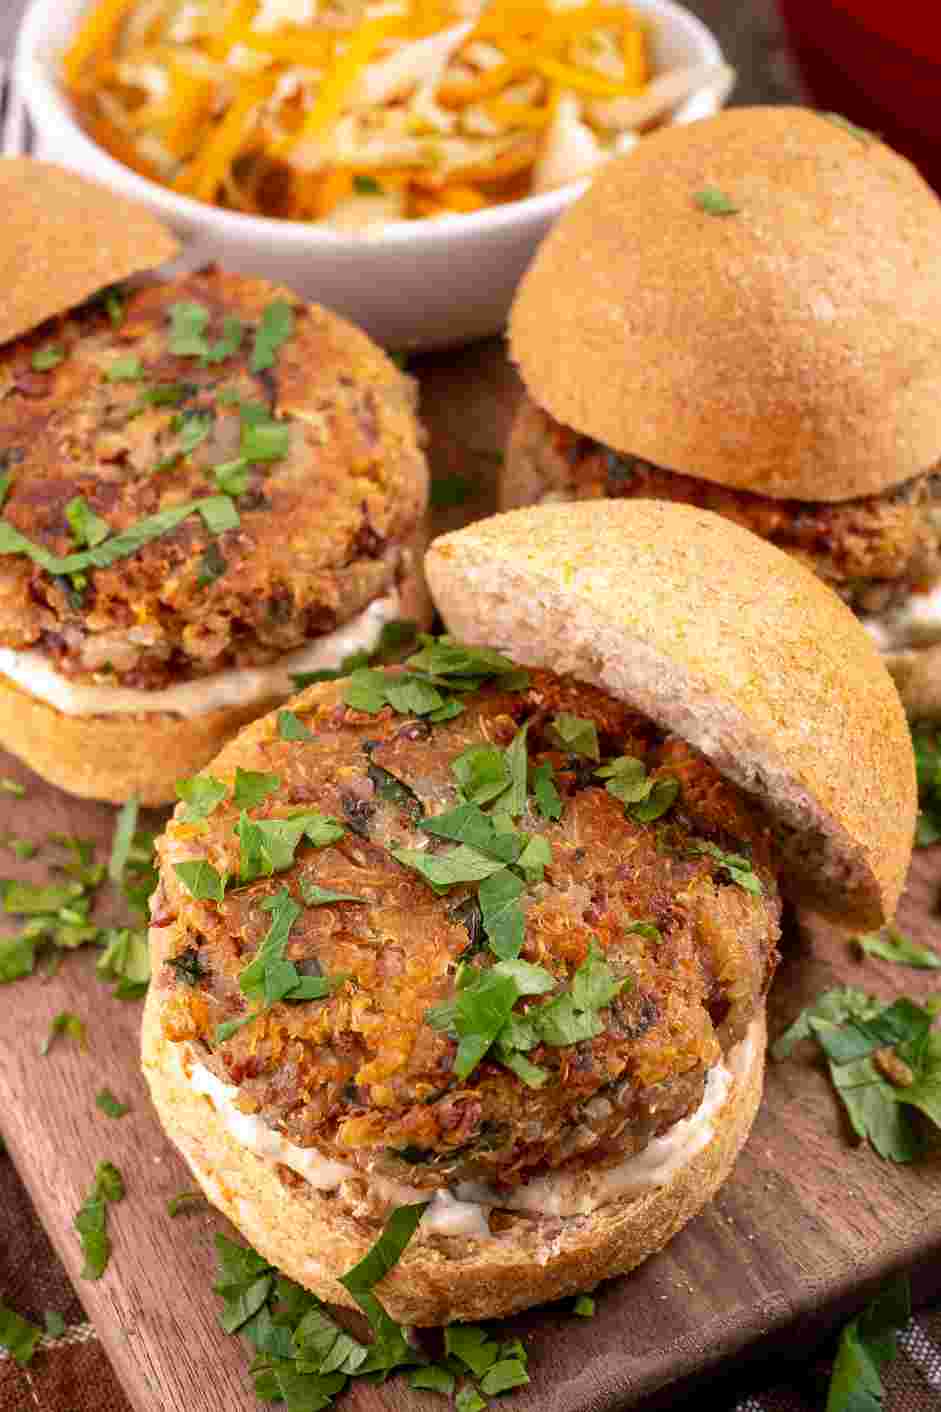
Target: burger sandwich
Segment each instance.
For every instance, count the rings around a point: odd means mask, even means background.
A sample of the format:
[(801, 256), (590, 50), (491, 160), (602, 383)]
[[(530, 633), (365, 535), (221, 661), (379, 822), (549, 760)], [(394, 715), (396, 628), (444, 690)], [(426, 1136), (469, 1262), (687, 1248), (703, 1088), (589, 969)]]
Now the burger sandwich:
[(395, 1222), (414, 1232), (399, 1260), (384, 1261), (375, 1295), (392, 1317), (418, 1326), (497, 1316), (589, 1288), (644, 1261), (706, 1205), (729, 1174), (760, 1105), (765, 1043), (765, 998), (776, 965), (782, 897), (802, 899), (849, 923), (871, 928), (893, 913), (908, 865), (916, 807), (912, 750), (898, 694), (869, 637), (846, 607), (805, 567), (736, 525), (693, 507), (645, 501), (535, 507), (486, 520), (434, 541), (426, 560), (427, 578), (450, 635), (425, 639), (406, 664), (309, 687), (283, 711), (253, 722), (189, 783), (159, 845), (160, 880), (152, 902), (152, 979), (144, 1016), (143, 1063), (160, 1119), (204, 1190), (267, 1260), (326, 1301), (354, 1303), (356, 1283), (338, 1284)]
[(731, 110), (694, 124), (663, 128), (606, 168), (549, 233), (521, 284), (510, 319), (510, 345), (527, 390), (511, 434), (501, 492), (501, 506), (602, 497), (665, 499), (708, 508), (752, 530), (812, 568), (861, 618), (892, 670), (911, 715), (941, 715), (941, 203), (912, 166), (875, 137), (832, 116), (785, 107)]
[(410, 382), (363, 333), (320, 307), (304, 305), (287, 289), (213, 269), (118, 290), (113, 282), (159, 265), (175, 253), (176, 243), (145, 211), (51, 165), (9, 160), (0, 166), (8, 220), (0, 260), (6, 269), (0, 328), (0, 450), (3, 502), (0, 512), (0, 742), (53, 783), (75, 794), (119, 802), (134, 794), (149, 805), (175, 800), (174, 782), (206, 764), (235, 730), (296, 690), (298, 683), (387, 643), (395, 623), (425, 614), (412, 543), (422, 535), (428, 480)]

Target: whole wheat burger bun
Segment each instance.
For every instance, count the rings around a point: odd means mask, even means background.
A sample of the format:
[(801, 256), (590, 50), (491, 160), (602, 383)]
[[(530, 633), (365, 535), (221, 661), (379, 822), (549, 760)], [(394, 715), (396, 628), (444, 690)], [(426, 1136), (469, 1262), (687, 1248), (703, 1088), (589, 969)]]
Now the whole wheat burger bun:
[(25, 157), (0, 159), (0, 206), (5, 214), (0, 239), (0, 344), (16, 338), (55, 316), (77, 306), (106, 287), (155, 268), (172, 259), (179, 251), (178, 241), (146, 208), (59, 166)]
[(870, 134), (807, 110), (783, 107), (734, 109), (689, 125), (662, 128), (599, 172), (587, 193), (563, 214), (543, 243), (518, 290), (510, 321), (510, 346), (531, 397), (557, 421), (611, 448), (696, 477), (769, 496), (828, 502), (874, 494), (928, 471), (941, 457), (941, 203), (911, 165)]
[[(162, 872), (152, 903), (152, 976), (143, 1027), (143, 1067), (162, 1124), (203, 1188), (267, 1260), (327, 1301), (351, 1302), (338, 1280), (375, 1244), (391, 1204), (434, 1197), (452, 1211), (455, 1163), (496, 1173), (500, 1160), (522, 1164), (538, 1186), (457, 1187), (456, 1207), (483, 1200), (486, 1229), (420, 1227), (376, 1292), (393, 1317), (419, 1325), (498, 1316), (595, 1286), (652, 1255), (707, 1204), (730, 1173), (761, 1102), (766, 992), (773, 972), (780, 898), (770, 869), (784, 852), (816, 869), (830, 911), (869, 925), (892, 912), (908, 860), (915, 814), (914, 762), (906, 726), (892, 683), (856, 620), (813, 577), (779, 552), (715, 516), (666, 503), (628, 502), (545, 507), (497, 517), (436, 540), (425, 561), (437, 607), (456, 636), (502, 648), (533, 670), (522, 684), (466, 689), (464, 710), (428, 728), (404, 705), (390, 713), (351, 706), (344, 681), (311, 686), (292, 705), (310, 727), (308, 743), (284, 742), (272, 717), (251, 723), (208, 769), (225, 786), (260, 764), (277, 780), (266, 818), (311, 802), (348, 826), (346, 835), (214, 904), (190, 895), (178, 865), (207, 858), (224, 871), (240, 870), (234, 793), (197, 832), (178, 809), (158, 847)], [(655, 1168), (612, 1188), (565, 1145), (550, 1159), (546, 1131), (555, 1103), (580, 1102), (567, 1068), (542, 1088), (523, 1088), (497, 1063), (452, 1087), (449, 1048), (441, 1076), (402, 1101), (403, 1076), (430, 1075), (428, 1056), (455, 1042), (428, 1019), (428, 997), (447, 997), (473, 929), (411, 870), (395, 844), (417, 835), (410, 779), (434, 814), (447, 807), (452, 750), (479, 736), (487, 691), (493, 693), (483, 737), (532, 745), (554, 709), (604, 713), (603, 737), (620, 721), (644, 721), (702, 783), (682, 792), (692, 831), (704, 798), (737, 838), (749, 817), (753, 865), (767, 881), (753, 889), (721, 885), (704, 903), (741, 1017), (723, 1044), (722, 1081), (669, 1118), (673, 1081), (688, 1078), (684, 1046), (702, 1032), (680, 995), (692, 974), (656, 931), (628, 963), (659, 968), (661, 1000), (648, 1007), (646, 978), (625, 990), (618, 1025), (625, 1043), (657, 1043), (656, 1132), (681, 1141), (664, 1168), (642, 1132)], [(561, 756), (556, 777), (566, 803), (541, 819), (524, 803), (525, 822), (553, 839), (549, 910), (526, 913), (526, 939), (554, 967), (579, 929), (611, 927), (605, 908), (633, 918), (652, 895), (638, 890), (625, 914), (620, 889), (665, 884), (688, 855), (680, 833), (662, 850), (658, 831), (624, 823), (624, 811), (605, 790), (579, 783)], [(337, 994), (306, 1019), (303, 1005), (253, 1017), (236, 977), (262, 938), (277, 886), (315, 903), (314, 882), (348, 901), (297, 910), (289, 955), (309, 975), (359, 967), (349, 998)], [(427, 1151), (399, 1151), (401, 1123), (430, 1122), (440, 1102), (477, 1100), (477, 1126), (496, 1083), (504, 1121), (518, 1110), (517, 1144), (496, 1155), (504, 1137), (470, 1150), (422, 1125), (420, 1142), (452, 1142), (447, 1170), (435, 1177)], [(571, 927), (566, 910), (576, 868), (603, 849), (603, 888), (589, 891), (593, 915)], [(567, 1174), (562, 1190), (538, 1187), (540, 1165)], [(752, 928), (751, 959), (738, 971), (738, 939)], [(421, 1188), (388, 1187), (390, 1167)], [(515, 737), (514, 696), (530, 724)], [(666, 891), (660, 903), (683, 914), (678, 892)], [(596, 1121), (625, 1124), (609, 1102)], [(634, 1077), (624, 1107), (641, 1102)], [(778, 830), (767, 821), (766, 804), (783, 820)], [(366, 761), (376, 793), (363, 790)]]
[(761, 795), (778, 820), (791, 892), (847, 925), (878, 926), (895, 911), (910, 859), (917, 807), (917, 790), (909, 730), (896, 688), (868, 634), (848, 608), (807, 569), (775, 547), (715, 514), (670, 502), (600, 500), (525, 508), (484, 520), (433, 542), (424, 565), (432, 594), (450, 633), (471, 643), (489, 643), (525, 665), (549, 665), (627, 700), (701, 750), (725, 775), (749, 793)]

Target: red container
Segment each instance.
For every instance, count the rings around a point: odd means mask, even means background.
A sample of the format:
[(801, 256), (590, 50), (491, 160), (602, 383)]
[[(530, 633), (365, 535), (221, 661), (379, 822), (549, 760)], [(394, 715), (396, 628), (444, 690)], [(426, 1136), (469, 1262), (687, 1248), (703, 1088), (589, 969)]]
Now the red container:
[(779, 7), (789, 31), (792, 46), (816, 105), (844, 114), (847, 118), (880, 134), (891, 145), (912, 159), (931, 183), (941, 191), (941, 12), (932, 0), (808, 0), (779, 0)]

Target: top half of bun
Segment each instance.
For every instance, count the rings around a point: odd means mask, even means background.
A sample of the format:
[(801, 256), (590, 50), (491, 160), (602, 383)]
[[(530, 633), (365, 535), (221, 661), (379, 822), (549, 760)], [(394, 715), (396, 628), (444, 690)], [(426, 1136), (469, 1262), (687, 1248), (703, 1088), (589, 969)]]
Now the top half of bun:
[(845, 605), (807, 569), (771, 545), (712, 513), (669, 502), (598, 501), (532, 507), (487, 519), (434, 541), (425, 559), (428, 582), (448, 629), (468, 642), (493, 644), (524, 665), (545, 666), (595, 684), (629, 702), (703, 751), (726, 776), (762, 799), (778, 821), (787, 889), (848, 925), (877, 926), (895, 910), (909, 862), (917, 804), (914, 764), (908, 729), (896, 689), (868, 635)]
[(52, 317), (73, 308), (110, 285), (163, 264), (178, 254), (178, 242), (144, 207), (59, 166), (26, 158), (0, 158), (0, 208), (4, 212), (0, 239), (0, 344), (18, 337)]
[(733, 109), (704, 121), (658, 130), (600, 172), (585, 195), (560, 218), (521, 283), (511, 317), (511, 348), (532, 397), (557, 420), (612, 448), (691, 475), (776, 497), (834, 501), (880, 492), (932, 468), (941, 456), (941, 203), (911, 165), (872, 135), (806, 109), (786, 107)]

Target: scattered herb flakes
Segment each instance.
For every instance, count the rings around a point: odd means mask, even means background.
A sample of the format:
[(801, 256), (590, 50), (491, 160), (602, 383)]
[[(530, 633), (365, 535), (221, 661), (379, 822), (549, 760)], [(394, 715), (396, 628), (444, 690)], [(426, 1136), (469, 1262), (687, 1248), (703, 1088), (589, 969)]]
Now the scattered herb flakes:
[(854, 943), (865, 954), (895, 963), (918, 969), (941, 969), (941, 955), (931, 947), (913, 941), (893, 927), (889, 926), (877, 932), (854, 937)]
[(9, 938), (0, 938), (0, 984), (7, 984), (33, 973), (35, 967), (37, 942), (26, 934), (17, 937)]
[(167, 1213), (172, 1219), (186, 1211), (206, 1203), (206, 1199), (202, 1191), (188, 1190), (179, 1193), (168, 1199), (166, 1205)]
[(25, 861), (35, 856), (38, 850), (38, 845), (34, 842), (11, 835), (2, 835), (0, 839), (0, 845), (14, 854), (20, 861)]
[[(650, 793), (646, 799), (627, 807), (628, 814), (638, 822), (647, 823), (653, 822), (664, 816), (673, 806), (679, 794), (680, 787), (678, 779), (671, 776), (661, 776), (653, 781)], [(758, 891), (761, 890), (759, 881)]]
[(139, 800), (133, 796), (122, 807), (118, 815), (113, 836), (108, 871), (108, 877), (113, 884), (120, 885), (126, 868), (133, 838), (136, 830), (139, 810)]
[(463, 505), (474, 495), (475, 483), (472, 477), (456, 473), (447, 475), (432, 476), (430, 484), (429, 499), (431, 507), (437, 509), (446, 509)]
[(213, 476), (220, 491), (232, 497), (237, 497), (244, 494), (248, 488), (250, 479), (249, 462), (241, 456), (230, 461), (216, 465), (212, 469)]
[(606, 790), (623, 803), (628, 816), (640, 823), (652, 823), (665, 815), (674, 804), (679, 793), (679, 782), (674, 776), (649, 777), (644, 761), (636, 757), (624, 756), (609, 761), (594, 772), (597, 777), (606, 780)]
[(25, 797), (26, 793), (26, 789), (24, 785), (19, 782), (8, 777), (0, 778), (0, 793), (8, 794), (20, 798)]
[(105, 376), (108, 382), (133, 382), (142, 379), (144, 372), (143, 366), (139, 357), (132, 355), (127, 355), (113, 361), (105, 371)]
[(427, 1207), (427, 1201), (398, 1207), (391, 1213), (378, 1239), (362, 1259), (339, 1280), (364, 1313), (374, 1336), (369, 1358), (363, 1367), (383, 1371), (399, 1366), (425, 1361), (421, 1355), (409, 1345), (403, 1328), (392, 1320), (372, 1291), (374, 1286), (397, 1264), (410, 1241)]
[(86, 546), (93, 547), (103, 542), (110, 533), (110, 526), (94, 513), (83, 498), (79, 496), (72, 499), (65, 507), (65, 515), (70, 527), (74, 542), (81, 548)]
[(250, 364), (252, 373), (258, 373), (274, 366), (279, 350), (293, 335), (295, 322), (294, 312), (290, 304), (282, 300), (275, 300), (266, 307), (256, 333)]
[(292, 866), (296, 849), (303, 837), (316, 848), (324, 847), (341, 839), (347, 830), (336, 819), (313, 810), (298, 812), (286, 818), (254, 820), (243, 810), (234, 832), (240, 839), (239, 881), (245, 883), (286, 870)]
[(293, 711), (283, 709), (278, 711), (277, 721), (279, 738), (290, 741), (309, 741), (314, 739), (313, 733)]
[(227, 879), (205, 860), (194, 860), (186, 862), (173, 864), (174, 869), (181, 881), (193, 897), (200, 900), (216, 901), (222, 903)]
[(392, 846), (388, 851), (397, 861), (417, 872), (437, 890), (443, 891), (459, 883), (480, 881), (501, 870), (504, 866), (501, 860), (488, 857), (476, 850), (465, 845), (461, 845), (454, 849), (434, 855), (423, 849), (411, 849)]
[(499, 1345), (491, 1339), (489, 1333), (479, 1326), (463, 1324), (451, 1324), (445, 1328), (445, 1351), (450, 1358), (458, 1359), (475, 1377), (480, 1378), (498, 1361), (500, 1351)]
[(428, 1365), (414, 1370), (409, 1377), (409, 1384), (413, 1389), (433, 1391), (448, 1397), (453, 1393), (456, 1380), (454, 1374), (442, 1365)]
[(210, 816), (226, 796), (227, 788), (225, 783), (210, 775), (198, 775), (176, 781), (175, 787), (178, 797), (186, 806), (180, 813), (181, 822), (191, 823), (201, 822)]
[(510, 783), (505, 797), (500, 799), (500, 808), (512, 818), (517, 818), (525, 812), (527, 797), (528, 765), (527, 740), (529, 722), (526, 722), (517, 732), (505, 753), (506, 767), (509, 775)]
[(204, 361), (208, 364), (215, 364), (223, 362), (238, 352), (241, 346), (244, 334), (244, 328), (242, 322), (237, 316), (229, 315), (224, 317), (222, 337), (213, 344), (204, 355)]
[(546, 820), (559, 821), (562, 813), (562, 802), (554, 781), (554, 772), (551, 762), (546, 761), (537, 766), (532, 772), (532, 789), (538, 811)]
[(525, 889), (525, 884), (508, 868), (504, 867), (483, 880), (480, 885), (478, 895), (483, 925), (488, 937), (490, 948), (500, 959), (514, 959), (519, 956), (523, 944), (525, 932), (525, 917), (519, 900)]
[(85, 1263), (80, 1276), (85, 1279), (97, 1280), (104, 1274), (110, 1256), (111, 1246), (107, 1230), (107, 1206), (124, 1198), (123, 1178), (117, 1168), (111, 1162), (100, 1162), (97, 1168), (93, 1188), (74, 1218), (74, 1226), (79, 1234)]
[(249, 463), (268, 463), (285, 458), (288, 454), (290, 443), (290, 428), (287, 423), (272, 420), (261, 422), (253, 422), (243, 425), (239, 450), (241, 459)]
[(713, 843), (703, 841), (689, 845), (688, 852), (692, 855), (707, 855), (712, 857), (728, 874), (732, 882), (753, 895), (763, 895), (763, 886), (761, 880), (754, 871), (751, 860), (743, 855), (725, 852)]
[(208, 438), (213, 428), (213, 417), (209, 412), (183, 412), (174, 419), (174, 430), (179, 433), (179, 454), (187, 456)]
[(523, 1363), (518, 1359), (502, 1359), (491, 1366), (480, 1381), (480, 1391), (487, 1396), (495, 1395), (529, 1383), (530, 1379)]
[[(421, 830), (439, 838), (448, 839), (466, 846), (469, 851), (479, 853), (501, 865), (515, 863), (523, 849), (524, 836), (515, 832), (499, 832), (493, 817), (485, 813), (476, 804), (464, 803), (446, 812), (422, 819), (418, 826)], [(451, 855), (437, 854), (438, 861)], [(468, 877), (455, 881), (470, 881), (475, 879)]]
[(170, 330), (168, 338), (168, 347), (171, 354), (181, 357), (208, 357), (211, 352), (205, 335), (210, 322), (210, 313), (206, 306), (193, 302), (177, 302), (169, 307)]
[(367, 903), (368, 899), (345, 893), (338, 892), (318, 886), (312, 883), (305, 877), (300, 877), (299, 882), (299, 888), (303, 901), (308, 906), (317, 906), (328, 905), (336, 902), (345, 901), (362, 904)]
[(359, 174), (355, 174), (353, 178), (353, 189), (356, 195), (376, 195), (383, 194), (384, 189), (376, 179), (367, 175)]
[(724, 192), (713, 186), (706, 186), (694, 193), (693, 200), (700, 209), (711, 215), (720, 216), (725, 216), (738, 213), (741, 208), (732, 201)]
[(62, 363), (66, 356), (65, 350), (61, 345), (47, 344), (35, 350), (31, 358), (31, 368), (38, 372), (49, 371)]
[(215, 540), (209, 542), (200, 560), (197, 575), (197, 586), (201, 588), (207, 587), (224, 575), (227, 570), (228, 564)]
[(577, 1316), (583, 1318), (590, 1318), (594, 1317), (596, 1311), (596, 1307), (594, 1298), (588, 1295), (580, 1295), (575, 1298), (572, 1312)]
[(48, 1337), (53, 1339), (57, 1339), (63, 1336), (66, 1330), (66, 1322), (64, 1318), (58, 1311), (50, 1310), (46, 1310), (44, 1317), (45, 1332)]
[(467, 1384), (458, 1391), (455, 1400), (455, 1412), (481, 1412), (488, 1405), (472, 1385)]
[(95, 1099), (96, 1107), (109, 1118), (118, 1119), (126, 1115), (130, 1110), (129, 1105), (120, 1102), (106, 1086), (98, 1092)]
[(472, 746), (450, 761), (450, 768), (457, 781), (464, 799), (470, 803), (481, 805), (493, 801), (506, 791), (511, 782), (506, 754), (498, 747), (487, 743)]
[(104, 949), (96, 964), (96, 970), (100, 977), (117, 980), (113, 994), (116, 999), (132, 1000), (141, 998), (146, 992), (150, 976), (150, 960), (147, 931), (143, 929), (117, 928), (104, 931)]
[(123, 324), (126, 311), (125, 300), (123, 291), (118, 285), (104, 292), (103, 297), (104, 306), (113, 328), (118, 328)]
[(281, 777), (276, 774), (244, 770), (237, 766), (235, 778), (232, 801), (237, 807), (250, 809), (262, 803), (265, 798), (277, 791), (281, 783)]
[(827, 1056), (831, 1079), (857, 1136), (870, 1144), (882, 1158), (903, 1164), (914, 1160), (924, 1151), (924, 1141), (915, 1116), (917, 1112), (941, 1129), (941, 1031), (932, 1028), (938, 1007), (930, 1003), (922, 1006), (904, 996), (887, 1005), (864, 992), (848, 989), (826, 991), (796, 1019), (771, 1049), (774, 1059), (788, 1058), (798, 1040), (813, 1037)]
[(181, 982), (191, 987), (197, 986), (207, 973), (203, 967), (199, 947), (195, 945), (190, 945), (183, 952), (176, 956), (167, 958), (166, 964), (172, 968)]
[(40, 1328), (23, 1318), (10, 1308), (0, 1304), (0, 1348), (4, 1348), (18, 1364), (25, 1366), (31, 1361), (42, 1334)]
[(826, 1412), (882, 1412), (884, 1392), (880, 1371), (897, 1356), (897, 1335), (907, 1324), (911, 1316), (911, 1304), (908, 1280), (904, 1275), (889, 1282), (862, 1314), (848, 1324), (842, 1332), (829, 1384)]
[(927, 723), (913, 724), (911, 728), (912, 741), (916, 762), (920, 810), (917, 823), (915, 843), (918, 847), (929, 846), (941, 840), (941, 741), (936, 726)]
[(640, 935), (645, 939), (659, 944), (663, 939), (660, 929), (651, 921), (642, 920), (629, 923), (625, 929), (627, 933)]
[(560, 713), (549, 723), (548, 732), (557, 745), (573, 754), (587, 757), (596, 761), (600, 760), (600, 751), (596, 725), (594, 721), (567, 713)]
[(219, 535), (229, 530), (238, 528), (240, 521), (239, 513), (231, 497), (225, 495), (210, 496), (199, 503), (198, 512), (210, 534)]
[(49, 1031), (40, 1048), (40, 1053), (44, 1056), (48, 1054), (56, 1039), (60, 1036), (70, 1039), (82, 1050), (87, 1049), (87, 1034), (85, 1022), (74, 1013), (64, 1011), (57, 1014), (53, 1019), (50, 1025)]

